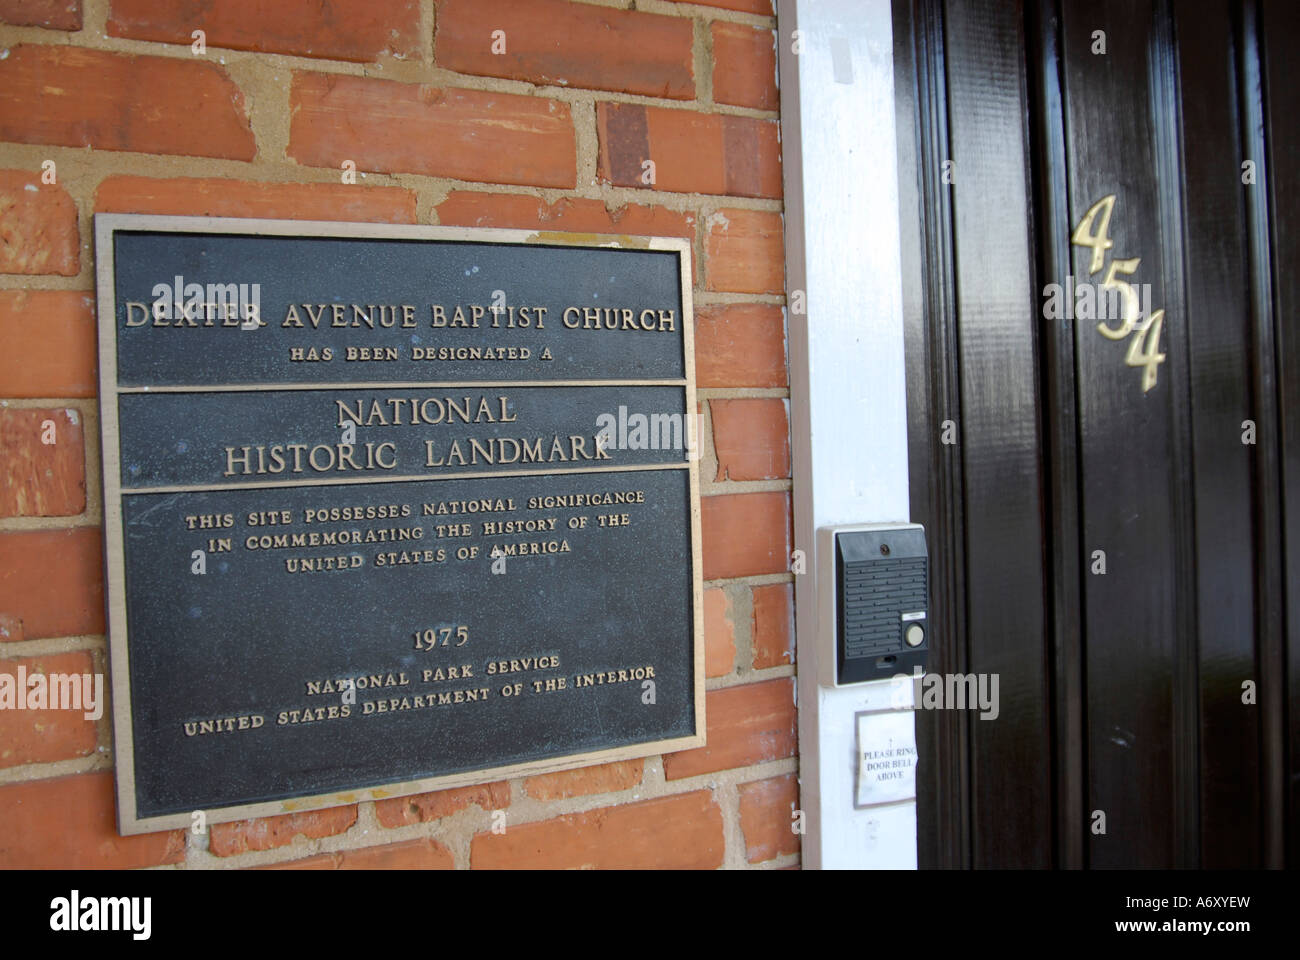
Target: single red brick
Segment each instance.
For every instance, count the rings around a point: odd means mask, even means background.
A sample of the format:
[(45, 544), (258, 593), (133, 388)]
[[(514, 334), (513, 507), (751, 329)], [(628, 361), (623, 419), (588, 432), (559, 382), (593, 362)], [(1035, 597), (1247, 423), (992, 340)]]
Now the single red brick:
[(6, 345), (0, 352), (0, 396), (19, 398), (52, 397), (92, 397), (97, 391), (97, 345), (93, 296), (87, 292), (54, 290), (48, 291), (0, 290), (0, 341)]
[(731, 304), (700, 307), (695, 311), (695, 365), (697, 387), (784, 387), (788, 384), (785, 342), (784, 320), (781, 307), (758, 304)]
[(476, 869), (715, 869), (721, 865), (725, 848), (721, 812), (709, 791), (703, 790), (681, 795), (604, 808), (545, 821), (508, 826), (504, 833), (478, 833), (471, 842), (471, 866)]
[(785, 776), (741, 784), (738, 789), (742, 831), (745, 836), (747, 859), (751, 864), (766, 861), (782, 855), (798, 853), (800, 849), (799, 835), (794, 831), (794, 813), (798, 805), (798, 784), (794, 773)]
[(68, 31), (76, 31), (82, 29), (82, 0), (0, 0), (0, 22), (21, 26), (31, 26)]
[(745, 398), (741, 399), (715, 399), (710, 401), (715, 449), (718, 457), (718, 469), (714, 481), (779, 479), (790, 477), (790, 437), (786, 401), (779, 398)]
[(443, 0), (438, 4), (435, 61), (438, 66), (458, 72), (588, 89), (610, 90), (674, 99), (693, 99), (695, 92), (693, 69), (693, 25), (690, 19), (552, 0)]
[(576, 143), (569, 104), (541, 98), (331, 74), (295, 72), (290, 96), (292, 117), (288, 155), (304, 165), (338, 169), (345, 160), (353, 160), (359, 169), (383, 172), (406, 172), (474, 181), (572, 188), (576, 181)]
[(752, 619), (753, 665), (755, 669), (760, 669), (791, 664), (794, 660), (793, 625), (793, 585), (788, 583), (755, 586), (752, 591), (753, 611)]
[(253, 160), (257, 147), (245, 113), (242, 93), (221, 67), (203, 60), (131, 55), (67, 46), (19, 45), (0, 64), (0, 140), (151, 153)]
[(701, 498), (704, 580), (713, 580), (787, 572), (790, 558), (791, 527), (789, 494), (783, 491), (709, 496)]
[(629, 789), (641, 783), (644, 771), (644, 759), (634, 759), (591, 766), (530, 777), (524, 782), (525, 790), (529, 796), (542, 801), (550, 801), (571, 797), (619, 791)]
[(718, 677), (730, 674), (735, 668), (735, 646), (734, 625), (727, 612), (728, 603), (725, 592), (719, 588), (709, 588), (704, 591), (704, 623), (706, 650), (706, 677)]
[[(17, 679), (19, 666), (25, 668), (27, 680), (36, 675), (76, 675), (75, 709), (61, 709), (62, 700), (57, 700), (47, 678), (46, 709), (0, 709), (0, 768), (32, 763), (52, 762), (90, 755), (95, 751), (97, 743), (96, 721), (84, 715), (94, 709), (80, 697), (84, 688), (80, 681), (81, 676), (90, 676), (90, 691), (94, 695), (94, 667), (91, 654), (86, 650), (67, 653), (0, 661), (0, 673)], [(27, 687), (16, 691), (19, 696), (26, 696)], [(103, 700), (96, 700), (95, 705), (102, 710)], [(107, 697), (101, 685), (100, 697)]]
[(419, 0), (326, 0), (322, 2), (268, 3), (263, 0), (210, 0), (161, 3), (156, 0), (111, 0), (108, 35), (191, 46), (193, 30), (204, 30), (207, 46), (354, 61), (372, 61), (389, 54), (400, 59), (418, 58), (422, 49)]
[(298, 860), (266, 865), (256, 869), (283, 870), (359, 870), (394, 869), (454, 869), (454, 862), (451, 852), (442, 844), (430, 838), (418, 838), (392, 844), (327, 853)]
[(697, 4), (731, 10), (769, 16), (775, 16), (774, 0), (675, 0), (673, 2)]
[(82, 513), (86, 505), (84, 443), (80, 414), (74, 409), (22, 409), (0, 408), (0, 517), (25, 516), (70, 516)]
[(599, 200), (576, 198), (560, 198), (551, 205), (537, 197), (518, 194), (499, 194), (470, 191), (451, 191), (437, 209), (439, 222), (444, 225), (547, 230), (584, 233), (679, 237), (694, 239), (696, 220), (694, 213), (671, 211), (663, 207), (629, 204), (610, 210)]
[[(777, 121), (603, 101), (596, 106), (599, 143), (598, 177), (619, 186), (640, 187), (663, 191), (775, 198), (782, 195), (779, 131)], [(653, 161), (653, 179), (648, 179), (647, 161)]]
[(98, 527), (82, 526), (61, 530), (16, 531), (0, 533), (0, 611), (20, 619), (27, 639), (104, 633), (103, 561), (101, 532)]
[(123, 869), (181, 863), (185, 856), (185, 833), (179, 830), (125, 837), (117, 834), (113, 774), (108, 771), (0, 786), (0, 868)]
[(416, 219), (416, 198), (413, 191), (397, 187), (315, 183), (309, 184), (237, 181), (217, 178), (192, 178), (158, 179), (126, 175), (106, 177), (96, 192), (95, 207), (97, 211), (135, 213), (396, 223), (414, 223)]
[(713, 94), (715, 102), (767, 110), (777, 110), (779, 105), (776, 71), (775, 32), (771, 29), (715, 20), (711, 25), (713, 48)]
[[(499, 194), (470, 191), (452, 191), (436, 211), (442, 225), (530, 229), (610, 235), (679, 237), (694, 240), (696, 226), (695, 213), (672, 211), (660, 206), (628, 204), (610, 210), (600, 200), (562, 197), (550, 205), (540, 198), (518, 194)], [(692, 271), (698, 277), (699, 265), (697, 259), (692, 257)]]
[(709, 691), (706, 698), (707, 746), (666, 755), (663, 759), (665, 779), (672, 780), (741, 767), (794, 756), (797, 744), (793, 678), (779, 679)]
[(375, 803), (376, 814), (382, 826), (392, 828), (440, 819), (449, 816), (471, 805), (477, 805), (486, 812), (508, 807), (511, 801), (511, 788), (504, 780), (491, 783), (455, 788), (428, 793), (380, 800)]
[(716, 211), (706, 222), (705, 252), (707, 263), (707, 283), (710, 290), (758, 294), (780, 294), (784, 285), (784, 260), (782, 220), (780, 214), (760, 211), (729, 209)]
[(340, 854), (336, 852), (316, 855), (296, 860), (255, 866), (246, 869), (259, 870), (317, 870), (326, 871), (339, 869), (342, 858)]
[(341, 851), (339, 870), (411, 869), (428, 869), (447, 870), (454, 869), (454, 859), (449, 849), (432, 838), (420, 838), (388, 845)]
[(214, 856), (223, 857), (232, 856), (250, 851), (260, 851), (287, 845), (300, 835), (313, 839), (345, 833), (356, 821), (359, 809), (353, 805), (239, 821), (214, 824), (210, 827), (209, 850)]
[[(76, 275), (79, 271), (79, 241), (77, 211), (69, 194), (60, 186), (42, 183), (40, 174), (17, 170), (2, 170), (0, 174), (0, 273)], [(0, 86), (0, 104), (5, 95)]]

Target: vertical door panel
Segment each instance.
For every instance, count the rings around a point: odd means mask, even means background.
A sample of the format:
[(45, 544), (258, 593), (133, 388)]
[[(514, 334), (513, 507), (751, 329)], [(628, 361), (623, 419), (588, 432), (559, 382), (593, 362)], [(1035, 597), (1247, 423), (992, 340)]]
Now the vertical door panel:
[(947, 6), (946, 39), (956, 277), (961, 420), (957, 441), (965, 487), (966, 612), (968, 671), (998, 676), (999, 714), (987, 720), (968, 710), (973, 866), (1050, 867), (1053, 857), (1050, 727), (1043, 556), (1042, 489), (1037, 377), (1034, 255), (1030, 232), (1023, 14), (1019, 3), (961, 4)]
[(1255, 678), (1254, 532), (1251, 463), (1254, 448), (1243, 443), (1243, 421), (1251, 416), (1250, 375), (1250, 313), (1244, 194), (1240, 165), (1236, 40), (1239, 30), (1230, 0), (1195, 0), (1174, 6), (1182, 119), (1183, 198), (1188, 288), (1186, 315), (1191, 388), (1192, 458), (1195, 534), (1200, 786), (1200, 866), (1209, 868), (1252, 867), (1260, 864), (1260, 823), (1259, 710), (1243, 702), (1242, 682)]
[[(1086, 719), (1090, 817), (1097, 825), (1089, 840), (1089, 862), (1095, 866), (1174, 866), (1176, 858), (1175, 716), (1177, 645), (1175, 523), (1172, 506), (1175, 485), (1186, 479), (1173, 463), (1174, 381), (1168, 362), (1157, 367), (1155, 386), (1144, 390), (1143, 369), (1125, 364), (1132, 335), (1114, 341), (1100, 334), (1098, 319), (1075, 319), (1082, 541), (1089, 563), (1084, 579)], [(1165, 282), (1165, 233), (1178, 227), (1161, 221), (1152, 82), (1154, 49), (1160, 42), (1152, 2), (1064, 2), (1062, 43), (1071, 224), (1078, 226), (1092, 207), (1107, 196), (1115, 197), (1107, 232), (1110, 245), (1095, 262), (1093, 247), (1073, 246), (1073, 274), (1077, 282), (1101, 285), (1107, 276), (1150, 292), (1151, 310), (1174, 307)], [(1186, 363), (1186, 318), (1169, 308), (1159, 348), (1174, 363)], [(1093, 53), (1098, 31), (1105, 32), (1105, 53)], [(1089, 233), (1100, 237), (1100, 215)], [(1113, 331), (1123, 325), (1115, 318), (1105, 323)], [(1132, 273), (1117, 272), (1126, 262)]]
[(1269, 696), (1261, 705), (1266, 710), (1266, 747), (1276, 776), (1267, 781), (1281, 808), (1270, 820), (1270, 857), (1285, 842), (1289, 867), (1300, 865), (1300, 271), (1300, 179), (1295, 168), (1300, 151), (1300, 6), (1290, 0), (1267, 0), (1260, 4), (1259, 35), (1262, 49), (1264, 109), (1262, 139), (1268, 144), (1268, 239), (1271, 247), (1272, 312), (1275, 333), (1276, 381), (1260, 385), (1274, 388), (1278, 415), (1276, 435), (1280, 443), (1282, 590), (1274, 595), (1277, 612), (1284, 613), (1284, 651), (1268, 651), (1266, 636), (1260, 689)]
[[(942, 0), (900, 0), (895, 5), (896, 116), (898, 125), (904, 314), (908, 373), (910, 502), (912, 519), (925, 525), (930, 548), (931, 658), (926, 668), (933, 674), (966, 673), (964, 553), (958, 546), (964, 522), (961, 506), (961, 457), (953, 445), (945, 444), (934, 426), (946, 419), (960, 420), (954, 282), (952, 267), (951, 194), (936, 157), (948, 157)], [(970, 866), (968, 728), (963, 712), (920, 710), (916, 718), (919, 761), (917, 775), (919, 866), (958, 868)]]

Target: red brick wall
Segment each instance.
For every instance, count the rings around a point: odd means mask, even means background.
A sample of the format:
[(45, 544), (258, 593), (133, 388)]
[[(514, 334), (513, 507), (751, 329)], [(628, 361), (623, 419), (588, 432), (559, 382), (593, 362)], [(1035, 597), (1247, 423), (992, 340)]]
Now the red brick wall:
[[(686, 237), (694, 248), (698, 387), (708, 431), (702, 470), (709, 743), (704, 749), (498, 783), (182, 832), (123, 838), (114, 829), (111, 711), (97, 723), (75, 715), (0, 710), (0, 866), (310, 867), (773, 867), (798, 863), (798, 838), (789, 830), (797, 773), (790, 586), (790, 471), (783, 306), (782, 201), (771, 1), (571, 0), (336, 0), (315, 4), (222, 0), (0, 0), (0, 670), (106, 671), (92, 219), (97, 211), (449, 224)], [(493, 810), (506, 810), (506, 833), (491, 833)], [(343, 183), (344, 162), (356, 164), (356, 184)], [(193, 31), (204, 30), (206, 51), (193, 52)], [(505, 52), (492, 52), (496, 30), (504, 31)], [(55, 443), (40, 442), (51, 421)]]

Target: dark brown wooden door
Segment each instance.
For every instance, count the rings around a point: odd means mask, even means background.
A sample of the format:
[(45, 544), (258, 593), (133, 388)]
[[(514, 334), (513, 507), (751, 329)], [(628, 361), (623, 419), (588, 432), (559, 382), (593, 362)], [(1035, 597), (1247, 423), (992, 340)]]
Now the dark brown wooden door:
[(1284, 0), (895, 0), (895, 44), (911, 431), (912, 519), (926, 524), (932, 549), (932, 672), (998, 674), (1001, 705), (996, 720), (954, 709), (918, 712), (920, 857), (922, 865), (989, 867), (1273, 867), (1300, 863), (1300, 331), (1296, 322), (1300, 184), (1295, 171), (1300, 90), (1292, 49), (1300, 47), (1300, 6)]

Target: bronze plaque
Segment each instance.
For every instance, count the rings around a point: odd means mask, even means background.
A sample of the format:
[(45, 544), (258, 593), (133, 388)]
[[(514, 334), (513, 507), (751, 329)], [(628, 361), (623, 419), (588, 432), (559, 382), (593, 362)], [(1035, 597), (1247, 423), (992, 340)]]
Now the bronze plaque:
[(704, 744), (701, 573), (689, 244), (685, 240), (443, 228), (100, 214), (96, 218), (107, 585), (120, 831), (134, 833), (245, 818), (382, 798), (689, 748)]

